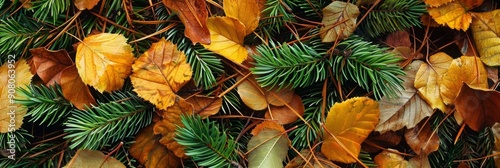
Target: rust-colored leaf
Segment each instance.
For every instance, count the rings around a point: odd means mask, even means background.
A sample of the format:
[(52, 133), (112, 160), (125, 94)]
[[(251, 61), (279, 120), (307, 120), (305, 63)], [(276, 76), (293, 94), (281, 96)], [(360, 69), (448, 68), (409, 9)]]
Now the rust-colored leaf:
[(78, 8), (76, 9), (82, 10), (86, 10), (84, 9), (91, 10), (96, 4), (97, 6), (97, 3), (101, 0), (74, 0), (74, 5)]
[(227, 0), (223, 1), (223, 8), (226, 15), (227, 16), (235, 18), (240, 21), (244, 24), (246, 29), (245, 31), (245, 35), (247, 35), (253, 32), (258, 26), (260, 15), (259, 0)]
[(155, 168), (159, 167), (168, 168), (177, 168), (181, 166), (180, 159), (176, 156), (175, 156), (173, 152), (169, 150), (162, 144), (158, 141), (161, 139), (161, 135), (155, 135), (153, 131), (154, 124), (153, 124), (141, 129), (135, 138), (135, 143), (131, 145), (130, 150), (130, 155), (138, 160), (137, 161), (143, 165), (147, 168)]
[(466, 31), (469, 27), (470, 23), (472, 22), (472, 18), (471, 14), (469, 10), (482, 4), (483, 0), (453, 0), (452, 2), (441, 4), (443, 5), (437, 5), (434, 7), (430, 6), (427, 8), (430, 15), (436, 22), (442, 25), (445, 24), (449, 27), (453, 29)]
[(455, 0), (424, 0), (424, 2), (432, 7), (440, 6), (448, 3), (453, 1)]
[(244, 24), (238, 20), (234, 18), (230, 17), (210, 17), (207, 21), (207, 26), (210, 31), (211, 44), (202, 44), (205, 48), (218, 54), (236, 63), (240, 64), (247, 59), (248, 55), (247, 49), (243, 46), (244, 40), (246, 33), (246, 28)]
[(405, 134), (404, 135), (407, 143), (414, 152), (419, 155), (426, 155), (426, 156), (432, 152), (437, 151), (439, 147), (440, 141), (438, 136), (437, 133), (433, 132), (432, 127), (431, 129), (430, 123), (421, 122), (421, 124), (411, 129), (406, 130)]
[(266, 119), (270, 119), (277, 120), (278, 123), (283, 125), (285, 124), (289, 124), (297, 120), (299, 117), (298, 115), (302, 116), (304, 114), (305, 108), (302, 102), (302, 100), (300, 96), (296, 95), (292, 97), (294, 98), (289, 102), (289, 105), (292, 109), (285, 105), (286, 106), (272, 106), (272, 104), (267, 112), (266, 111), (265, 117)]
[(385, 42), (387, 43), (387, 45), (395, 48), (398, 47), (411, 47), (412, 43), (411, 43), (409, 34), (407, 31), (401, 30), (400, 31), (396, 31), (391, 33), (387, 35)]
[(208, 12), (207, 7), (205, 0), (162, 0), (164, 5), (170, 9), (177, 13), (180, 19), (186, 28), (184, 33), (186, 37), (190, 39), (194, 44), (198, 43), (205, 44), (211, 44), (210, 34), (209, 30), (206, 24), (208, 16)]
[[(254, 110), (262, 110), (266, 109), (270, 105), (279, 106), (283, 106), (291, 101), (294, 96), (294, 90), (287, 88), (283, 88), (278, 90), (278, 86), (272, 89), (265, 88), (261, 88), (257, 81), (256, 81), (254, 76), (250, 76), (240, 83), (237, 87), (238, 91), (237, 91), (245, 105)], [(237, 76), (237, 80), (241, 80), (244, 78), (241, 76)]]
[(218, 113), (220, 109), (222, 106), (222, 99), (217, 97), (196, 96), (194, 96), (186, 100), (188, 102), (193, 105), (194, 114), (197, 114), (205, 118)]
[(51, 79), (63, 70), (68, 67), (74, 64), (66, 50), (60, 50), (54, 51), (48, 50), (42, 46), (38, 48), (30, 49), (32, 55), (31, 70), (33, 74), (37, 74), (44, 83), (44, 84), (48, 84)]
[(89, 89), (79, 76), (78, 71), (75, 64), (64, 69), (60, 74), (58, 82), (61, 86), (62, 91), (64, 98), (65, 98), (75, 105), (78, 109), (83, 110), (86, 106), (90, 107), (92, 103), (93, 104), (97, 104)]
[(473, 88), (467, 84), (463, 83), (455, 102), (456, 111), (462, 116), (464, 122), (472, 129), (476, 131), (480, 131), (484, 128), (492, 125), (496, 122), (500, 122), (500, 92), (492, 90), (488, 90), (481, 88)]
[(185, 54), (177, 49), (175, 44), (162, 38), (159, 42), (153, 43), (151, 47), (136, 60), (132, 66), (133, 72), (130, 77), (136, 93), (141, 97), (151, 102), (159, 109), (166, 109), (174, 104), (177, 96), (175, 93), (177, 92), (191, 79), (192, 73), (190, 65), (187, 63)]
[(337, 40), (342, 40), (348, 38), (354, 31), (356, 27), (357, 19), (360, 13), (359, 8), (355, 5), (350, 3), (339, 1), (335, 1), (326, 6), (323, 10), (323, 18), (322, 22), (324, 26), (321, 27), (320, 32), (320, 36), (323, 42), (333, 42)]

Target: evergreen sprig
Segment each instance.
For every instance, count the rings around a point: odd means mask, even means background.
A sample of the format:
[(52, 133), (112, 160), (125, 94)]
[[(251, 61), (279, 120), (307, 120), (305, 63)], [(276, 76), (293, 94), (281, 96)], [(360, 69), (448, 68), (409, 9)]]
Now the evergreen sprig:
[(47, 19), (50, 15), (51, 20), (52, 18), (52, 23), (55, 24), (58, 20), (59, 14), (61, 14), (65, 11), (69, 9), (70, 4), (71, 6), (71, 1), (69, 0), (39, 0), (37, 1), (31, 1), (32, 7), (28, 10), (33, 10), (34, 12), (33, 17), (38, 19), (41, 21), (47, 22)]
[[(17, 130), (12, 132), (2, 133), (0, 135), (0, 149), (4, 150), (7, 149), (11, 149), (12, 145), (11, 147), (12, 144), (16, 150), (16, 151), (20, 151), (26, 147), (30, 142), (29, 141), (30, 138), (34, 138), (33, 137), (28, 131), (21, 127)], [(11, 141), (12, 139), (13, 141), (13, 142)]]
[(153, 107), (132, 93), (128, 93), (114, 92), (111, 96), (112, 98), (110, 102), (102, 103), (86, 110), (79, 110), (75, 109), (71, 111), (71, 115), (64, 124), (67, 128), (63, 129), (69, 134), (65, 138), (70, 139), (72, 143), (69, 148), (90, 149), (99, 149), (108, 144), (112, 143), (129, 136), (135, 135), (139, 130), (152, 122)]
[(268, 0), (264, 5), (264, 9), (260, 12), (264, 15), (263, 16), (259, 24), (262, 28), (261, 30), (267, 33), (267, 35), (275, 34), (276, 33), (280, 33), (281, 29), (282, 29), (284, 24), (287, 23), (295, 22), (294, 15), (288, 11), (292, 9), (291, 8), (290, 6), (296, 6), (293, 1), (294, 0)]
[[(3, 57), (7, 57), (7, 55), (3, 55), (5, 53), (15, 54), (19, 54), (27, 47), (30, 40), (38, 36), (38, 28), (27, 24), (30, 22), (20, 22), (12, 17), (8, 19), (0, 20), (0, 52)], [(7, 58), (2, 58), (3, 63)], [(21, 20), (25, 20), (23, 17)]]
[(224, 167), (231, 167), (231, 165), (237, 164), (237, 156), (236, 151), (237, 143), (234, 142), (233, 138), (229, 136), (223, 131), (221, 132), (218, 128), (219, 125), (214, 122), (208, 121), (208, 119), (202, 120), (199, 115), (189, 116), (181, 115), (181, 121), (184, 127), (178, 127), (176, 130), (176, 137), (174, 138), (177, 142), (185, 147), (186, 155), (190, 156), (199, 166), (215, 168)]

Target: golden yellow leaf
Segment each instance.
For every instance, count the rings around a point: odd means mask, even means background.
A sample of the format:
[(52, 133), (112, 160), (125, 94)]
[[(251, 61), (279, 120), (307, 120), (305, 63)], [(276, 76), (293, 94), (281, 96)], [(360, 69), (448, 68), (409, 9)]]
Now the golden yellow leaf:
[(221, 55), (226, 58), (236, 63), (241, 63), (248, 58), (248, 52), (244, 46), (243, 47), (244, 38), (246, 34), (246, 28), (244, 24), (238, 20), (234, 18), (230, 17), (210, 17), (207, 21), (207, 26), (210, 32), (211, 43), (209, 45), (203, 44), (204, 47), (209, 50)]
[(456, 111), (463, 119), (464, 123), (468, 125), (472, 129), (479, 132), (483, 130), (486, 126), (487, 127), (493, 126), (496, 122), (500, 122), (500, 92), (494, 90), (477, 88), (473, 88), (464, 82), (457, 96), (455, 104)]
[(76, 153), (65, 167), (66, 168), (93, 168), (97, 167), (102, 168), (125, 168), (125, 165), (121, 162), (111, 156), (107, 156), (102, 153), (102, 152), (95, 150), (78, 150)]
[[(400, 155), (392, 152), (386, 151), (384, 151), (379, 154), (375, 156), (374, 161), (377, 166), (377, 168), (407, 168), (408, 166), (408, 161), (407, 161)], [(393, 149), (388, 149), (391, 150), (396, 151)]]
[(432, 7), (439, 6), (446, 4), (454, 0), (424, 0), (425, 4), (426, 4)]
[(0, 98), (0, 133), (5, 133), (14, 131), (20, 128), (23, 123), (24, 117), (27, 111), (26, 107), (16, 103), (14, 99), (22, 99), (22, 97), (17, 93), (16, 88), (19, 87), (26, 88), (26, 85), (29, 85), (33, 76), (30, 71), (28, 65), (24, 59), (19, 59), (17, 62), (12, 59), (8, 59), (0, 68), (0, 95), (2, 95)]
[(325, 121), (325, 125), (326, 129), (324, 133), (324, 137), (321, 151), (328, 159), (344, 163), (354, 163), (360, 152), (361, 145), (360, 145), (373, 130), (378, 123), (380, 111), (377, 102), (367, 97), (356, 97), (347, 100), (341, 103), (335, 103), (331, 108)]
[(482, 4), (483, 0), (455, 0), (453, 1), (439, 6), (433, 7), (428, 7), (428, 12), (436, 22), (442, 25), (446, 24), (449, 27), (453, 29), (466, 31), (469, 27), (472, 20), (472, 17), (469, 10)]
[(132, 62), (134, 61), (134, 57), (131, 46), (126, 41), (128, 40), (122, 35), (118, 34), (100, 33), (102, 34), (91, 35), (85, 38), (77, 47), (75, 63), (79, 74), (83, 82), (96, 88), (101, 93), (105, 91), (108, 92), (114, 91), (120, 89), (123, 85), (125, 77), (126, 78), (130, 75)]
[(175, 156), (173, 152), (167, 149), (163, 144), (159, 143), (160, 135), (154, 135), (153, 128), (155, 124), (153, 124), (141, 129), (135, 137), (135, 142), (130, 147), (130, 155), (138, 160), (137, 161), (143, 165), (147, 168), (178, 168), (181, 164), (181, 160)]
[(480, 59), (476, 57), (470, 56), (463, 56), (453, 60), (447, 72), (443, 77), (440, 86), (441, 97), (442, 97), (444, 103), (448, 105), (453, 104), (462, 86), (462, 82), (466, 83), (473, 87), (480, 88), (487, 88), (488, 86), (487, 79), (488, 75)]
[(423, 62), (418, 60), (413, 62), (406, 68), (405, 67), (406, 76), (400, 76), (400, 78), (404, 80), (403, 87), (400, 91), (401, 95), (395, 99), (389, 99), (384, 97), (379, 101), (380, 113), (380, 120), (378, 124), (374, 130), (382, 134), (389, 130), (396, 131), (404, 127), (412, 128), (420, 122), (424, 118), (433, 114), (433, 109), (418, 95), (417, 91), (414, 87), (414, 82), (416, 74), (418, 70)]
[(430, 65), (425, 63), (422, 64), (417, 73), (415, 78), (414, 85), (418, 90), (421, 97), (426, 100), (433, 109), (438, 109), (446, 113), (446, 107), (441, 97), (439, 86), (442, 80), (443, 75), (448, 71), (448, 68), (453, 60), (450, 56), (444, 53), (440, 52), (433, 55), (429, 57), (429, 61)]
[(175, 99), (177, 95), (175, 93), (177, 92), (191, 79), (192, 73), (190, 66), (187, 62), (185, 54), (177, 49), (175, 44), (162, 38), (159, 42), (153, 43), (151, 47), (136, 60), (132, 66), (133, 72), (130, 77), (136, 93), (141, 97), (151, 102), (159, 109), (166, 109), (174, 104)]
[(494, 10), (488, 12), (478, 13), (474, 13), (476, 17), (473, 18), (471, 27), (475, 43), (481, 59), (484, 63), (490, 66), (500, 66), (500, 19), (498, 19), (500, 16), (500, 10)]
[(323, 18), (322, 23), (325, 25), (321, 27), (320, 32), (320, 36), (323, 42), (333, 42), (337, 40), (342, 40), (348, 38), (354, 31), (356, 27), (357, 17), (359, 16), (360, 12), (357, 6), (353, 4), (345, 2), (339, 1), (334, 1), (323, 9)]
[(77, 8), (77, 9), (81, 10), (85, 10), (85, 9), (89, 10), (93, 8), (100, 0), (74, 0), (74, 4)]
[(253, 32), (258, 26), (260, 15), (259, 0), (227, 0), (223, 1), (223, 8), (226, 15), (227, 16), (235, 18), (244, 24), (246, 28), (245, 33), (246, 31), (245, 35), (247, 35)]

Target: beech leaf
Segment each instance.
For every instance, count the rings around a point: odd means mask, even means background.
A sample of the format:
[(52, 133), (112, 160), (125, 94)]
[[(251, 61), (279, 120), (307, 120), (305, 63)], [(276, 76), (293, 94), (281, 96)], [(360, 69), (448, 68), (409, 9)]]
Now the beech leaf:
[(166, 148), (166, 147), (158, 141), (162, 137), (159, 135), (155, 135), (153, 132), (154, 123), (141, 129), (137, 135), (136, 135), (134, 144), (131, 145), (130, 150), (130, 155), (138, 160), (137, 161), (143, 165), (147, 168), (155, 168), (159, 167), (168, 168), (177, 168), (181, 166), (180, 159), (174, 155), (174, 153)]
[(430, 6), (427, 8), (429, 14), (437, 23), (442, 25), (446, 24), (449, 27), (453, 29), (467, 31), (472, 21), (472, 16), (469, 10), (482, 4), (483, 0), (454, 0), (451, 2), (436, 6)]
[(271, 121), (265, 121), (256, 126), (252, 132), (253, 137), (248, 141), (247, 149), (250, 151), (247, 156), (248, 160), (248, 168), (263, 168), (272, 167), (274, 168), (283, 167), (282, 163), (286, 158), (290, 142), (284, 131), (283, 127), (276, 123)]
[(333, 42), (337, 40), (342, 40), (348, 38), (354, 31), (356, 27), (357, 17), (361, 14), (357, 6), (353, 4), (345, 2), (339, 1), (334, 1), (327, 6), (323, 10), (323, 18), (322, 23), (325, 25), (321, 27), (320, 32), (320, 36), (323, 42)]
[(223, 3), (223, 8), (226, 15), (227, 16), (232, 17), (238, 20), (243, 23), (244, 26), (245, 24), (245, 35), (247, 35), (253, 32), (258, 26), (260, 17), (260, 13), (259, 0), (224, 0)]
[(86, 106), (89, 107), (93, 104), (97, 104), (95, 100), (86, 84), (84, 83), (78, 74), (78, 71), (75, 65), (73, 65), (66, 68), (60, 72), (60, 77), (59, 82), (61, 86), (62, 92), (64, 97), (77, 107), (78, 109), (83, 110)]
[(500, 122), (500, 92), (492, 90), (488, 90), (483, 88), (474, 88), (467, 84), (463, 83), (461, 88), (456, 99), (455, 105), (457, 113), (463, 118), (464, 123), (468, 125), (472, 129), (478, 132), (482, 130), (486, 127), (493, 126), (496, 122)]
[(184, 33), (186, 37), (190, 39), (194, 44), (198, 43), (205, 44), (210, 44), (211, 42), (210, 37), (210, 33), (206, 24), (208, 16), (208, 12), (207, 7), (205, 0), (162, 0), (165, 6), (177, 13), (180, 19), (186, 28)]
[(489, 12), (477, 13), (473, 13), (477, 16), (473, 18), (471, 28), (475, 43), (481, 59), (484, 63), (490, 66), (500, 66), (500, 20), (497, 18), (500, 17), (500, 10), (494, 10)]
[(95, 150), (78, 150), (76, 153), (65, 167), (66, 168), (93, 168), (97, 167), (102, 168), (125, 168), (125, 165), (113, 157), (104, 155), (102, 152)]
[(205, 48), (218, 54), (236, 63), (242, 64), (241, 63), (248, 58), (248, 52), (243, 45), (246, 32), (246, 28), (244, 24), (238, 20), (234, 18), (230, 17), (210, 17), (207, 21), (207, 26), (210, 31), (211, 44), (202, 44)]
[[(378, 122), (380, 111), (377, 102), (367, 97), (356, 97), (347, 100), (341, 103), (335, 103), (331, 108), (325, 121), (325, 126), (327, 130), (325, 131), (321, 151), (329, 160), (345, 163), (354, 163), (360, 152), (361, 144), (374, 129)], [(345, 149), (341, 147), (345, 145)]]

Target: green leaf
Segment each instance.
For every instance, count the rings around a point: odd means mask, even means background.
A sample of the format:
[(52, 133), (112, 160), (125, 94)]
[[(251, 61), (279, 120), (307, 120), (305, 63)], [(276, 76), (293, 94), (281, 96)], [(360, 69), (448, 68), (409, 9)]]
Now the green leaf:
[(289, 143), (287, 137), (277, 130), (269, 129), (264, 129), (258, 134), (250, 139), (247, 149), (252, 150), (248, 156), (249, 168), (255, 168), (272, 167), (274, 168), (283, 167), (282, 163), (286, 157), (288, 149), (288, 145)]

